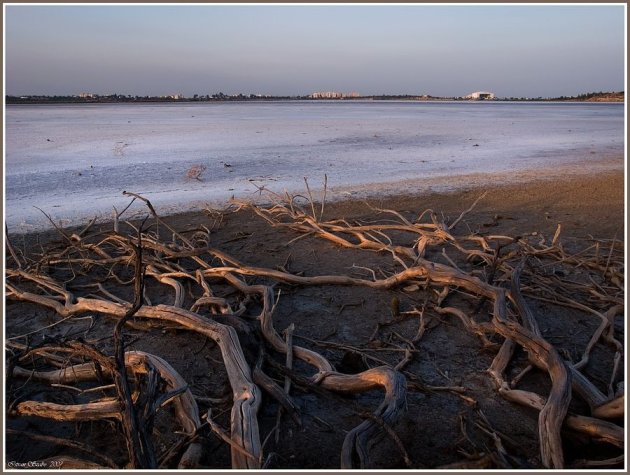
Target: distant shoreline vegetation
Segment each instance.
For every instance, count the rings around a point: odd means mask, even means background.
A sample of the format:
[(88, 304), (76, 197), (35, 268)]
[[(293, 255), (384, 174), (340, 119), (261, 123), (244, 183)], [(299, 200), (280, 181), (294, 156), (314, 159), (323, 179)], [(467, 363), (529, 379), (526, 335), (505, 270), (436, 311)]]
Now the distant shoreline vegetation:
[[(221, 93), (209, 95), (200, 95), (196, 94), (191, 97), (186, 97), (180, 94), (165, 96), (146, 96), (114, 94), (103, 95), (88, 93), (83, 93), (78, 95), (56, 95), (52, 96), (40, 95), (5, 96), (5, 104), (44, 104), (67, 103), (166, 103), (211, 102), (250, 101), (254, 102), (275, 101), (320, 101), (324, 100), (329, 101), (404, 100), (413, 101), (476, 101), (480, 100), (463, 97), (440, 97), (428, 95), (373, 95), (365, 96), (357, 95), (329, 98), (319, 98), (312, 95), (300, 96), (278, 96), (254, 94), (238, 94), (228, 95)], [(576, 96), (563, 96), (550, 98), (536, 97), (496, 97), (485, 101), (497, 102), (508, 101), (537, 102), (559, 102), (568, 101), (591, 102), (625, 102), (624, 91), (618, 92), (600, 92), (583, 93)]]

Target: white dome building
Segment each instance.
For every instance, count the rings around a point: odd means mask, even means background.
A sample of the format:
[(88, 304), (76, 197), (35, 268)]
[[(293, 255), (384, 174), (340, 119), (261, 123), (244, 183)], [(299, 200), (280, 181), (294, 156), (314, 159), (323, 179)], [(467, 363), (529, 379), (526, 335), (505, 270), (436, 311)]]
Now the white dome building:
[(491, 100), (495, 98), (495, 94), (490, 92), (484, 91), (477, 91), (465, 96), (465, 99), (482, 100)]

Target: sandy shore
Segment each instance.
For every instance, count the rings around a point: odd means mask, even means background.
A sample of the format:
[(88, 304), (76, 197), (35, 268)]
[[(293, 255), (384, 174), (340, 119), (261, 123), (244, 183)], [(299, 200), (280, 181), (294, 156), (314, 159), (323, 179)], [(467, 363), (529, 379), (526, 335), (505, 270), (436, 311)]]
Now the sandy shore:
[[(492, 218), (498, 214), (506, 221), (501, 228), (508, 232), (526, 231), (529, 226), (532, 231), (555, 231), (556, 225), (561, 224), (564, 231), (577, 236), (604, 236), (617, 234), (617, 238), (622, 238), (624, 230), (624, 177), (622, 172), (608, 172), (591, 175), (576, 175), (543, 179), (538, 176), (523, 177), (524, 181), (505, 185), (484, 183), (453, 192), (440, 192), (428, 193), (418, 196), (403, 194), (377, 200), (369, 200), (374, 204), (384, 208), (422, 212), (426, 207), (455, 217), (485, 193), (476, 205), (468, 218), (481, 222)], [(340, 216), (360, 213), (362, 202), (337, 203), (331, 207), (331, 215)]]
[[(391, 189), (383, 189), (375, 196), (370, 194), (368, 188), (361, 194), (366, 196), (360, 199), (349, 196), (345, 199), (339, 199), (344, 194), (337, 192), (334, 201), (326, 201), (324, 218), (364, 218), (374, 214), (372, 207), (390, 209), (408, 213), (410, 217), (428, 209), (456, 218), (461, 212), (467, 209), (484, 193), (467, 218), (472, 231), (491, 227), (508, 234), (528, 232), (539, 232), (554, 233), (559, 223), (562, 227), (563, 234), (578, 237), (588, 236), (624, 239), (624, 176), (622, 171), (600, 171), (592, 175), (570, 173), (546, 176), (535, 173), (521, 175), (519, 183), (515, 183), (515, 176), (505, 183), (500, 176), (470, 178), (466, 186), (460, 182), (454, 191), (419, 191), (407, 186), (399, 187), (396, 193)], [(201, 224), (208, 224), (208, 213), (204, 210), (171, 214), (164, 217), (168, 222), (183, 229), (196, 227)], [(263, 220), (254, 219), (247, 213), (235, 213), (228, 207), (229, 222), (235, 229), (242, 225), (250, 227), (259, 224), (264, 226)], [(59, 233), (53, 230), (14, 236), (19, 241), (30, 241), (33, 236), (45, 240), (53, 238)], [(311, 184), (313, 195), (316, 201), (322, 196), (322, 190)], [(142, 216), (146, 214), (142, 205), (137, 205), (134, 216)], [(99, 225), (102, 229), (111, 229), (111, 222), (107, 221)]]
[[(484, 194), (465, 219), (470, 231), (501, 233), (512, 235), (530, 232), (538, 232), (553, 235), (560, 223), (563, 236), (582, 238), (590, 236), (601, 238), (624, 239), (624, 177), (622, 172), (608, 172), (594, 175), (570, 175), (563, 178), (541, 179), (537, 176), (518, 184), (501, 185), (485, 183), (450, 192), (427, 192), (419, 194), (406, 193), (329, 202), (325, 204), (324, 219), (353, 218), (368, 219), (376, 214), (371, 207), (400, 211), (411, 219), (429, 208), (454, 220)], [(217, 230), (218, 234), (243, 227), (267, 226), (261, 219), (245, 213), (229, 213), (227, 230)], [(176, 227), (191, 228), (207, 222), (207, 213), (202, 212), (176, 214), (166, 219)]]

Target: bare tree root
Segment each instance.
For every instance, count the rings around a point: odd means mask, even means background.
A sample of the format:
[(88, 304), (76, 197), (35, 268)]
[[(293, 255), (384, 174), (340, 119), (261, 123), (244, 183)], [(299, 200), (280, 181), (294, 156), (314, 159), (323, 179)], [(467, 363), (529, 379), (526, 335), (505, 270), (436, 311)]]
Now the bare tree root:
[[(194, 313), (174, 307), (162, 305), (151, 307), (143, 306), (136, 313), (137, 317), (173, 322), (200, 333), (214, 340), (221, 349), (233, 392), (234, 404), (232, 412), (232, 437), (244, 450), (258, 457), (260, 448), (256, 415), (260, 401), (260, 391), (252, 382), (251, 372), (242, 352), (235, 330), (230, 327), (205, 319)], [(49, 307), (63, 317), (88, 312), (95, 312), (123, 318), (127, 311), (127, 307), (120, 304), (99, 299), (79, 298), (76, 303), (63, 305), (53, 299), (13, 289), (12, 298), (36, 303)], [(240, 453), (233, 453), (233, 467), (244, 468), (251, 468), (252, 461), (245, 459)], [(22, 272), (21, 277), (28, 278), (28, 274)]]
[[(200, 230), (190, 239), (167, 224), (144, 197), (133, 193), (124, 193), (145, 203), (154, 219), (155, 232), (134, 226), (138, 244), (120, 232), (119, 212), (112, 232), (90, 235), (86, 231), (70, 236), (60, 229), (64, 244), (51, 249), (32, 265), (10, 248), (14, 265), (6, 270), (6, 298), (48, 308), (66, 322), (86, 313), (115, 318), (113, 358), (79, 341), (31, 347), (28, 338), (56, 324), (9, 338), (6, 350), (12, 353), (7, 379), (24, 379), (20, 392), (38, 382), (81, 395), (81, 403), (73, 404), (19, 398), (11, 404), (12, 415), (43, 417), (60, 421), (115, 420), (129, 428), (140, 425), (148, 441), (134, 440), (129, 449), (131, 465), (156, 467), (158, 457), (150, 452), (154, 413), (169, 403), (187, 439), (178, 468), (197, 468), (204, 454), (198, 435), (208, 428), (230, 447), (232, 469), (261, 468), (265, 459), (259, 433), (258, 412), (262, 397), (261, 388), (281, 405), (299, 427), (303, 421), (290, 395), (262, 370), (262, 339), (272, 351), (306, 363), (314, 368), (309, 385), (338, 393), (357, 394), (376, 389), (383, 391), (382, 403), (345, 435), (340, 457), (341, 468), (370, 468), (372, 447), (387, 434), (401, 450), (408, 467), (412, 462), (395, 432), (397, 423), (405, 413), (408, 386), (432, 390), (404, 366), (410, 365), (417, 345), (427, 329), (425, 314), (455, 316), (463, 331), (477, 336), (485, 349), (496, 353), (488, 372), (501, 398), (537, 410), (541, 464), (549, 469), (566, 467), (561, 428), (579, 432), (620, 450), (624, 444), (623, 428), (608, 420), (623, 417), (623, 393), (614, 389), (624, 348), (614, 333), (614, 318), (623, 313), (623, 242), (599, 240), (583, 251), (568, 253), (560, 241), (560, 227), (549, 244), (543, 236), (518, 237), (483, 235), (455, 236), (453, 231), (484, 195), (450, 224), (429, 209), (412, 220), (393, 210), (373, 210), (387, 221), (366, 223), (324, 219), (326, 188), (322, 205), (317, 205), (306, 180), (308, 197), (271, 194), (276, 203), (266, 208), (236, 201), (237, 208), (253, 212), (272, 226), (292, 230), (299, 238), (322, 239), (342, 248), (381, 253), (390, 257), (397, 270), (369, 279), (343, 275), (299, 275), (286, 271), (287, 263), (278, 269), (252, 266), (210, 245), (209, 230)], [(273, 316), (284, 295), (274, 289), (276, 284), (299, 286), (360, 286), (366, 289), (417, 292), (425, 294), (423, 309), (401, 313), (397, 300), (391, 314), (396, 318), (420, 315), (420, 326), (414, 339), (398, 336), (405, 343), (403, 360), (393, 364), (372, 356), (379, 365), (353, 374), (339, 373), (323, 354), (283, 339), (274, 327)], [(161, 357), (144, 352), (124, 350), (123, 327), (143, 321), (153, 322), (166, 330), (179, 327), (206, 337), (218, 346), (232, 395), (229, 432), (222, 428), (208, 410), (204, 423), (188, 383)], [(547, 339), (529, 302), (538, 298), (557, 306), (569, 307), (599, 320), (597, 327), (575, 363)], [(530, 367), (541, 369), (549, 378), (550, 388), (545, 397), (515, 386), (529, 376), (527, 368), (509, 383), (506, 374), (518, 348), (525, 349)], [(586, 374), (595, 347), (601, 343), (613, 347), (615, 355), (606, 395)], [(451, 468), (509, 466), (499, 435), (486, 423), (479, 427), (495, 441), (496, 453), (446, 466)], [(143, 285), (145, 275), (172, 295), (167, 304), (152, 304)], [(588, 415), (568, 412), (573, 397), (579, 397), (591, 409)], [(564, 280), (563, 268), (584, 269), (589, 280)], [(87, 397), (110, 389), (113, 380), (117, 394), (94, 399)], [(254, 352), (242, 345), (252, 334), (259, 339)], [(134, 284), (134, 302), (118, 292)], [(232, 289), (224, 297), (215, 294), (214, 285)], [(84, 385), (96, 381), (101, 386), (85, 389)], [(26, 368), (35, 361), (41, 366)], [(581, 461), (590, 466), (598, 461)], [(161, 236), (170, 232), (170, 241)]]
[[(546, 467), (563, 468), (564, 462), (560, 430), (571, 399), (572, 375), (588, 362), (588, 355), (592, 347), (610, 325), (610, 319), (601, 315), (602, 323), (592, 338), (580, 363), (569, 368), (551, 345), (542, 338), (535, 319), (520, 293), (519, 277), (522, 270), (522, 264), (517, 269), (508, 268), (513, 280), (512, 299), (525, 326), (507, 318), (508, 301), (505, 290), (485, 283), (451, 266), (445, 266), (425, 260), (423, 256), (427, 243), (443, 242), (456, 243), (456, 239), (448, 233), (470, 209), (465, 212), (449, 227), (433, 220), (433, 233), (428, 232), (425, 226), (414, 225), (403, 219), (399, 226), (383, 225), (381, 229), (389, 228), (416, 234), (420, 236), (416, 242), (422, 244), (421, 251), (370, 238), (367, 232), (374, 228), (344, 223), (341, 227), (336, 223), (321, 223), (304, 213), (296, 212), (294, 207), (280, 204), (268, 209), (253, 208), (254, 211), (273, 225), (287, 227), (321, 237), (343, 247), (388, 252), (395, 256), (414, 260), (408, 268), (405, 264), (405, 270), (379, 283), (352, 281), (352, 285), (366, 285), (372, 287), (389, 286), (393, 279), (398, 285), (411, 275), (427, 279), (429, 283), (463, 288), (481, 297), (494, 301), (493, 330), (524, 347), (533, 363), (549, 372), (553, 387), (539, 415), (539, 434), (541, 446), (541, 457)], [(558, 229), (552, 245), (541, 250), (525, 244), (526, 254), (538, 257), (542, 254), (559, 254), (562, 261), (567, 262), (574, 259), (565, 256), (561, 246), (555, 246), (559, 233)], [(581, 377), (576, 379), (580, 393), (590, 402), (602, 402), (599, 393)], [(608, 259), (606, 266), (588, 263), (588, 267), (604, 271), (604, 277), (610, 276), (611, 282), (618, 285), (621, 275)], [(458, 316), (468, 328), (484, 337), (478, 326), (458, 309), (443, 309)], [(482, 241), (484, 252), (467, 252), (469, 257), (480, 257), (489, 262), (487, 241)], [(338, 286), (350, 283), (341, 279), (333, 279)], [(454, 244), (457, 249), (466, 252), (464, 245)], [(352, 235), (356, 239), (352, 241), (343, 235)], [(504, 237), (492, 237), (498, 241)], [(248, 207), (245, 202), (238, 205)]]
[[(316, 367), (319, 372), (313, 376), (313, 380), (323, 387), (334, 391), (355, 393), (381, 387), (385, 390), (385, 399), (375, 414), (391, 424), (396, 421), (400, 414), (405, 409), (406, 381), (401, 374), (387, 367), (374, 368), (356, 375), (345, 375), (334, 371), (331, 363), (320, 354), (294, 344), (293, 351), (295, 356)], [(366, 467), (369, 459), (368, 443), (371, 442), (379, 428), (376, 422), (370, 420), (364, 422), (359, 426), (348, 433), (342, 447), (341, 468), (355, 468), (355, 456), (358, 461), (358, 466)], [(270, 344), (278, 351), (286, 354), (288, 350), (286, 343), (275, 330), (272, 320), (273, 306), (273, 294), (270, 288), (265, 286), (249, 286), (230, 274), (225, 274), (225, 278), (237, 288), (247, 294), (259, 294), (263, 302), (263, 309), (259, 317), (262, 333)]]
[[(125, 364), (134, 375), (145, 374), (153, 370), (157, 371), (166, 384), (167, 400), (160, 402), (160, 407), (172, 401), (176, 415), (185, 434), (193, 435), (201, 425), (197, 404), (184, 379), (163, 359), (155, 355), (138, 351), (125, 352)], [(105, 419), (115, 419), (121, 421), (123, 417), (121, 404), (117, 398), (110, 397), (86, 403), (74, 405), (35, 401), (21, 401), (13, 409), (15, 415), (44, 417), (60, 421), (87, 421)], [(45, 371), (27, 370), (18, 366), (13, 367), (12, 376), (51, 384), (66, 385), (99, 379), (98, 363), (91, 362), (69, 366), (59, 370)], [(193, 468), (198, 466), (202, 447), (197, 443), (191, 443), (179, 463), (179, 468)]]

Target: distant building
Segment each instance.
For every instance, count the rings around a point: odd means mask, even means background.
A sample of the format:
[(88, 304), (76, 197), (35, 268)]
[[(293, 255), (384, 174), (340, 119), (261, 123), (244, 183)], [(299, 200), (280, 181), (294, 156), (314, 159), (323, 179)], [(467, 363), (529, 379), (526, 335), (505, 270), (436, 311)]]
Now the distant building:
[(343, 97), (341, 92), (329, 91), (322, 91), (320, 92), (314, 92), (311, 96), (312, 98), (317, 99), (328, 99), (339, 98)]
[(353, 98), (360, 97), (360, 93), (356, 92), (345, 93), (333, 91), (318, 91), (320, 92), (315, 92), (310, 95), (311, 98), (316, 99), (338, 99), (346, 97)]
[(98, 96), (98, 94), (92, 93), (83, 92), (79, 94), (79, 98), (97, 98)]
[(478, 91), (470, 94), (464, 97), (465, 99), (480, 100), (491, 100), (495, 98), (495, 94), (490, 92), (482, 91)]

